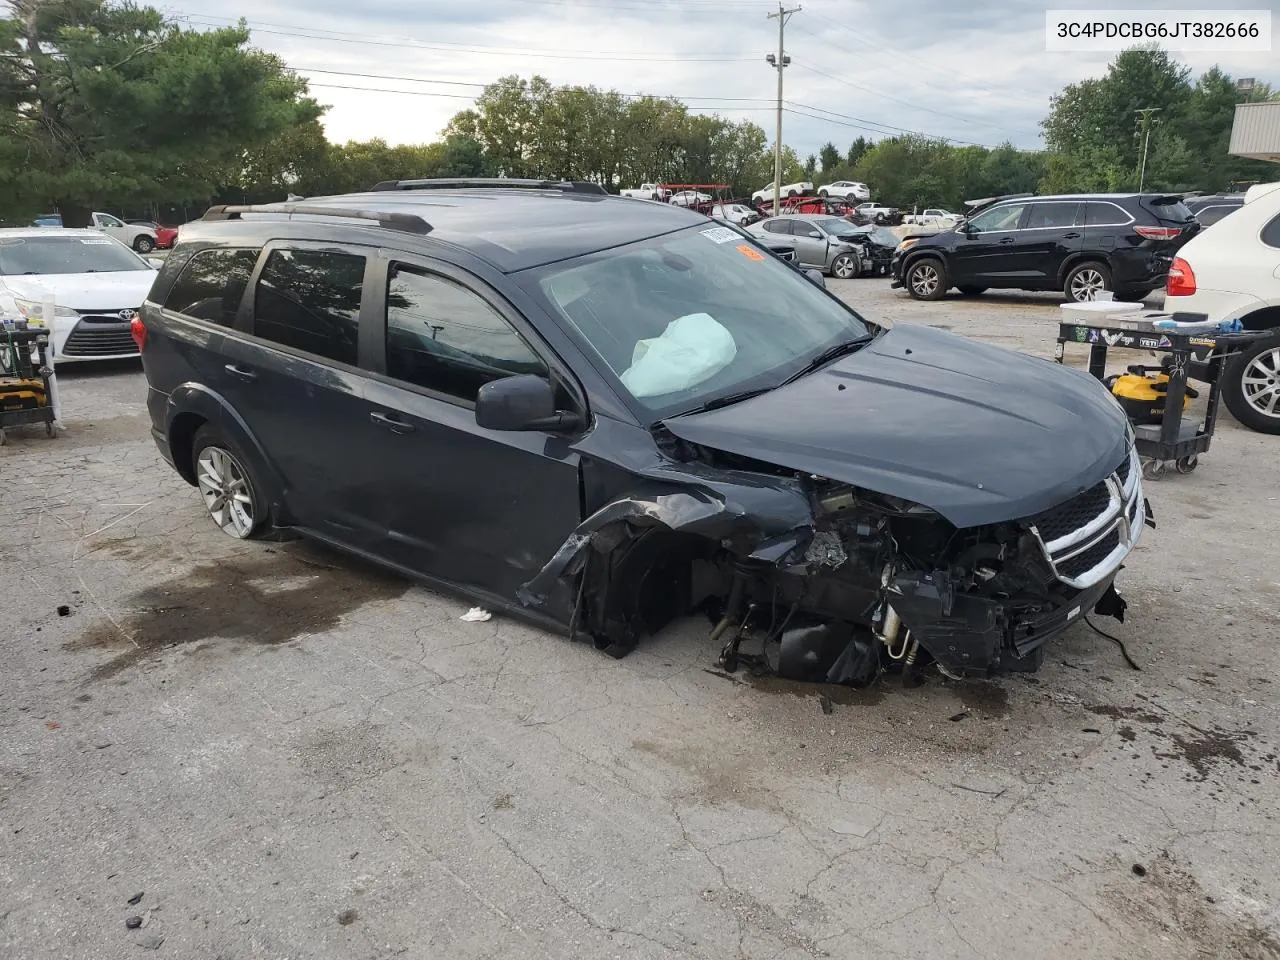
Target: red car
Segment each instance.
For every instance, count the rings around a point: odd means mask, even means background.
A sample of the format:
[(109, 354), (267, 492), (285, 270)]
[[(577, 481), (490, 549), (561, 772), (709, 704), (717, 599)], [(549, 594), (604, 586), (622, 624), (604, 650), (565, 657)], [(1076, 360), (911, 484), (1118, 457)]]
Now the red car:
[(130, 224), (150, 227), (155, 232), (157, 240), (156, 249), (168, 249), (172, 247), (176, 239), (178, 232), (177, 228), (162, 225), (154, 221), (142, 219), (133, 219), (125, 221)]

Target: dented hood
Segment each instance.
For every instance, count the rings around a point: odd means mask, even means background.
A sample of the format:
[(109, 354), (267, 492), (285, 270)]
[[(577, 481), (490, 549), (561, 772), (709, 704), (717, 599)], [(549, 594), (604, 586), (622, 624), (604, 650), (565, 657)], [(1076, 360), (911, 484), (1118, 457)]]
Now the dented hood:
[(1120, 465), (1127, 448), (1127, 419), (1105, 388), (1086, 373), (921, 326), (907, 325), (893, 328), (866, 347), (788, 385), (727, 407), (665, 420), (674, 435), (697, 444), (909, 500), (933, 509), (961, 528), (1030, 517), (1096, 484)]

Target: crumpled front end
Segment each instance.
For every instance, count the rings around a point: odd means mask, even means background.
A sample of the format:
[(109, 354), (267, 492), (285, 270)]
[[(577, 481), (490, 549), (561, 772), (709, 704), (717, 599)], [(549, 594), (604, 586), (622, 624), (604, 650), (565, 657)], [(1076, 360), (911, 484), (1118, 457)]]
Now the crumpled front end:
[(693, 610), (710, 616), (712, 641), (721, 666), (731, 669), (746, 661), (794, 680), (862, 685), (889, 671), (911, 675), (931, 663), (951, 677), (1034, 670), (1042, 663), (1045, 645), (1090, 612), (1123, 619), (1125, 604), (1113, 586), (1114, 577), (1151, 519), (1143, 495), (1136, 452), (1130, 447), (1122, 463), (1098, 484), (1035, 516), (961, 529), (928, 507), (823, 478), (780, 470), (715, 451), (693, 449), (704, 481), (680, 494), (632, 497), (609, 504), (583, 523), (520, 598), (535, 605), (557, 579), (571, 583), (577, 596), (571, 630), (592, 636), (598, 646), (619, 657), (633, 649), (640, 637)]

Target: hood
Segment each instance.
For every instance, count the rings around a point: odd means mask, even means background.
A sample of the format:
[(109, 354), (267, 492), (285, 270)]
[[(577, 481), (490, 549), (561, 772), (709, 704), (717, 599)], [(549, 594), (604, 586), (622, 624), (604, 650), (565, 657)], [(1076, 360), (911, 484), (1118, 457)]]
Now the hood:
[(676, 436), (697, 444), (912, 501), (933, 509), (960, 528), (1030, 517), (1093, 486), (1119, 466), (1127, 451), (1127, 417), (1105, 388), (1087, 373), (921, 326), (896, 326), (865, 348), (795, 382), (728, 407), (669, 419), (664, 424)]
[(39, 302), (51, 293), (58, 305), (80, 310), (133, 309), (140, 307), (146, 298), (156, 277), (154, 270), (123, 271), (122, 272), (0, 277), (0, 281), (13, 297)]

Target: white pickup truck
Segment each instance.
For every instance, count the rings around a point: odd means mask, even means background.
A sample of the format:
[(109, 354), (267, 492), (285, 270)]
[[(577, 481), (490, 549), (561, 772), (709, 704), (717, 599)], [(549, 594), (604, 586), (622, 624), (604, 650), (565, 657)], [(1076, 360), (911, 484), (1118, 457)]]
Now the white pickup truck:
[(130, 247), (139, 253), (148, 254), (157, 247), (157, 235), (151, 227), (127, 223), (116, 217), (106, 213), (94, 212), (92, 216), (92, 226)]
[(660, 184), (645, 183), (638, 188), (623, 189), (619, 192), (622, 197), (660, 201), (665, 201), (669, 199), (671, 191)]
[(921, 214), (910, 214), (903, 217), (904, 224), (932, 226), (943, 228), (954, 226), (961, 219), (960, 215), (954, 214), (940, 208), (925, 208)]

